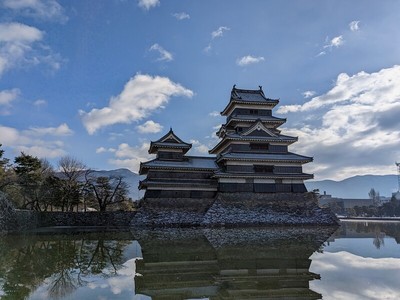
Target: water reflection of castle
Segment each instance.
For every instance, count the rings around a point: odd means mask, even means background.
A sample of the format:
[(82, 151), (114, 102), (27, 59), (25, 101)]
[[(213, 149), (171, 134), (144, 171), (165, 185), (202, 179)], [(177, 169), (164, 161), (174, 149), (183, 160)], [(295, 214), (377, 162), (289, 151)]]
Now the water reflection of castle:
[(221, 299), (250, 299), (283, 298), (320, 299), (321, 295), (309, 289), (309, 282), (320, 277), (309, 271), (311, 262), (310, 257), (332, 233), (332, 229), (306, 229), (271, 228), (267, 229), (226, 229), (142, 231), (135, 235), (138, 239), (143, 251), (143, 260), (137, 263), (137, 272), (144, 276), (135, 278), (136, 293), (147, 295), (155, 299), (179, 299), (198, 298)]

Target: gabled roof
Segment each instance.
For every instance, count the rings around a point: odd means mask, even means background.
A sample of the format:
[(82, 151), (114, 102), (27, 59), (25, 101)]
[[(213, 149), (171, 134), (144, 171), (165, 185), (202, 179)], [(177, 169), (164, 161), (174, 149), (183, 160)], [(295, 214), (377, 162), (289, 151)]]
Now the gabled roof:
[(271, 137), (277, 137), (277, 135), (269, 129), (265, 127), (261, 120), (259, 118), (256, 123), (247, 130), (241, 134), (243, 135), (241, 136), (247, 136), (251, 134), (253, 136), (257, 136), (257, 134), (252, 134), (256, 131), (261, 131)]
[(279, 103), (279, 100), (275, 99), (272, 99), (265, 97), (264, 93), (260, 85), (258, 90), (237, 89), (235, 84), (232, 89), (231, 94), (230, 100), (228, 104), (225, 109), (221, 113), (221, 115), (226, 115), (234, 103), (261, 105), (269, 104), (269, 106), (273, 107)]
[(170, 131), (158, 140), (150, 143), (150, 147), (148, 153), (153, 154), (157, 152), (159, 148), (168, 149), (183, 149), (184, 154), (185, 153), (192, 147), (192, 144), (184, 142), (173, 132), (172, 128), (171, 127)]

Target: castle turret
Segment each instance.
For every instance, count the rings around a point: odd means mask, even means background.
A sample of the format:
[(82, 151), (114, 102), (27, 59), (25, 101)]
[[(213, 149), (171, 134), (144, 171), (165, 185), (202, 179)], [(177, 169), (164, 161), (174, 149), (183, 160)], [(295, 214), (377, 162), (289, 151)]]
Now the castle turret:
[(140, 164), (139, 175), (147, 175), (145, 180), (139, 182), (139, 189), (146, 189), (145, 198), (212, 198), (215, 194), (217, 190), (217, 183), (215, 179), (211, 178), (217, 169), (214, 157), (208, 157), (186, 156), (186, 153), (191, 149), (192, 145), (183, 141), (171, 130), (158, 140), (150, 143), (149, 153), (157, 155), (155, 159)]
[(215, 174), (219, 184), (219, 192), (255, 192), (268, 193), (285, 192), (302, 193), (307, 191), (304, 184), (304, 180), (313, 178), (313, 175), (303, 173), (301, 165), (313, 161), (311, 157), (304, 156), (289, 152), (288, 147), (297, 141), (297, 137), (293, 137), (281, 134), (279, 127), (286, 122), (286, 119), (276, 117), (272, 115), (272, 110), (280, 101), (276, 99), (270, 99), (265, 96), (261, 86), (258, 90), (249, 90), (239, 89), (234, 86), (231, 92), (230, 101), (220, 115), (226, 116), (226, 123), (222, 125), (217, 134), (221, 139), (219, 143), (208, 152), (217, 155), (216, 161), (219, 167)]

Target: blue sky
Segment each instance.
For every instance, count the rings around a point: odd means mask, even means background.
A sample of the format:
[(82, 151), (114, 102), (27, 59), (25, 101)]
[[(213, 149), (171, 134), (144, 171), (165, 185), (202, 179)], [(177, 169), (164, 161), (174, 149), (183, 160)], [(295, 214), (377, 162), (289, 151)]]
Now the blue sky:
[(292, 151), (315, 158), (305, 169), (314, 174), (316, 179), (340, 179), (359, 174), (395, 174), (395, 160), (400, 161), (400, 40), (400, 1), (252, 1), (224, 0), (217, 1), (141, 0), (77, 1), (35, 0), (0, 0), (0, 140), (8, 158), (13, 158), (21, 151), (47, 159), (55, 165), (61, 156), (74, 156), (95, 170), (125, 167), (137, 173), (139, 162), (150, 158), (147, 152), (149, 141), (158, 139), (172, 127), (175, 133), (185, 141), (194, 143), (190, 155), (205, 155), (218, 141), (214, 133), (224, 119), (218, 114), (227, 104), (233, 83), (240, 88), (257, 89), (260, 84), (268, 97), (281, 99), (274, 115), (287, 118), (287, 123), (282, 127), (283, 133), (299, 137), (299, 142), (291, 146)]

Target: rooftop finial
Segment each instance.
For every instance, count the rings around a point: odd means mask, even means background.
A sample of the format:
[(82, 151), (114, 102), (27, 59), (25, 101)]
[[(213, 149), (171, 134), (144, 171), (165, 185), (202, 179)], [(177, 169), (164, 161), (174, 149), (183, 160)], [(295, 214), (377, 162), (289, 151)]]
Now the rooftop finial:
[(234, 90), (236, 88), (236, 84), (234, 84), (233, 87)]
[(260, 85), (259, 84), (259, 89), (262, 90), (262, 86)]

